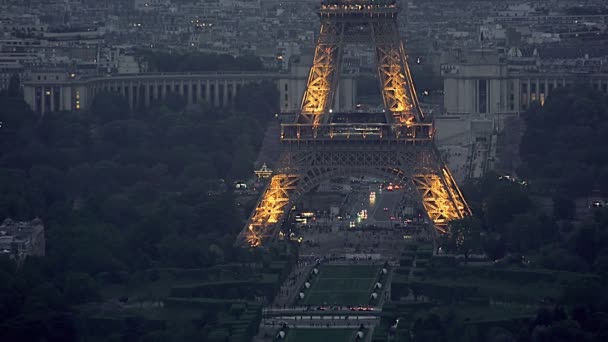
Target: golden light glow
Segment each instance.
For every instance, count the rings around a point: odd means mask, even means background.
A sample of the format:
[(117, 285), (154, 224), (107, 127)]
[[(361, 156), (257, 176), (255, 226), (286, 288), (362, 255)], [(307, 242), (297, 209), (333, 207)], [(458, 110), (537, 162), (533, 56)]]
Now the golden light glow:
[(471, 215), (471, 212), (448, 169), (444, 167), (440, 175), (434, 174), (419, 174), (414, 176), (413, 180), (421, 196), (423, 205), (430, 218), (438, 229), (442, 232), (447, 232), (446, 226), (450, 221), (463, 218), (464, 216)]
[(259, 179), (265, 179), (269, 178), (272, 174), (272, 170), (271, 170), (268, 168), (266, 163), (264, 163), (261, 168), (262, 169), (256, 170), (254, 172)]
[(381, 82), (383, 99), (386, 109), (390, 111), (398, 122), (409, 126), (415, 123), (416, 120), (422, 120), (422, 113), (417, 112), (418, 101), (403, 47), (401, 44), (390, 43), (385, 45), (378, 45), (376, 49), (377, 55), (379, 75)]
[(312, 123), (317, 124), (321, 121), (321, 116), (330, 110), (334, 87), (334, 80), (336, 72), (339, 68), (340, 51), (338, 45), (332, 44), (322, 44), (323, 39), (327, 37), (336, 37), (341, 34), (342, 26), (336, 23), (331, 23), (325, 22), (321, 24), (321, 33), (316, 48), (312, 66), (310, 70), (307, 86), (304, 94), (301, 106), (301, 114), (308, 118)]
[(291, 193), (295, 190), (298, 177), (295, 175), (279, 174), (273, 176), (263, 194), (261, 199), (250, 218), (248, 228), (245, 233), (247, 242), (251, 247), (257, 247), (261, 245), (264, 239), (272, 237), (275, 225), (280, 223), (284, 217), (287, 210)]
[[(351, 42), (347, 36), (352, 34), (348, 21), (350, 17), (356, 15), (369, 26), (370, 42), (375, 45), (380, 85), (385, 108), (393, 117), (386, 132), (387, 138), (421, 140), (432, 143), (434, 131), (431, 124), (425, 123), (409, 68), (405, 51), (394, 19), (398, 10), (395, 4), (348, 4), (323, 4), (319, 13), (321, 17), (321, 28), (315, 49), (315, 54), (302, 100), (296, 128), (281, 126), (281, 137), (282, 141), (318, 140), (318, 130), (328, 123), (339, 76), (343, 45)], [(270, 180), (240, 237), (253, 247), (258, 247), (283, 233), (277, 233), (290, 207), (290, 198), (296, 195), (296, 187), (313, 184), (326, 168), (349, 172), (349, 160), (321, 160), (291, 161), (295, 165), (279, 165), (297, 174), (282, 173), (271, 176)], [(470, 215), (470, 211), (452, 176), (438, 158), (416, 174), (412, 175), (398, 169), (393, 170), (404, 181), (411, 180), (421, 196), (422, 203), (430, 218), (440, 232), (447, 232), (447, 225), (450, 221)], [(373, 161), (366, 155), (364, 168), (377, 168), (397, 165), (396, 156), (391, 160)], [(330, 128), (327, 133), (331, 141), (351, 138), (350, 129)], [(359, 136), (369, 140), (373, 135), (364, 132)], [(376, 198), (370, 194), (370, 204), (374, 205)], [(406, 161), (416, 168), (418, 161)], [(350, 15), (345, 19), (333, 20), (346, 14)], [(372, 16), (379, 14), (378, 19), (363, 19)], [(379, 135), (382, 139), (384, 129), (380, 128)], [(351, 228), (355, 226), (355, 222), (348, 222)], [(311, 151), (306, 151), (301, 155), (297, 154), (298, 158)], [(367, 215), (362, 214), (358, 219)]]

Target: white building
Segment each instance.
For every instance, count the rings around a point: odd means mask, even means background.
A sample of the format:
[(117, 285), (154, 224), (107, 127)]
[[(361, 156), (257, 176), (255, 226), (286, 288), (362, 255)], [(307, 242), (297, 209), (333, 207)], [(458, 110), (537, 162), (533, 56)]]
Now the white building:
[(608, 63), (608, 58), (605, 52), (600, 48), (587, 52), (582, 52), (576, 47), (571, 48), (559, 46), (552, 48), (523, 49), (512, 48), (503, 56), (499, 56), (493, 51), (473, 51), (465, 55), (445, 56), (442, 65), (442, 74), (444, 81), (444, 115), (436, 118), (437, 144), (441, 150), (445, 151), (448, 163), (457, 175), (463, 175), (457, 170), (468, 164), (468, 169), (463, 173), (469, 177), (477, 177), (490, 168), (502, 157), (496, 154), (497, 136), (501, 134), (506, 120), (517, 117), (533, 103), (543, 105), (547, 97), (557, 88), (583, 84), (608, 94), (608, 73), (601, 68)]
[[(24, 99), (33, 110), (40, 114), (58, 111), (82, 110), (89, 107), (97, 93), (109, 91), (117, 93), (125, 97), (132, 108), (139, 105), (148, 105), (165, 97), (168, 93), (175, 92), (185, 97), (190, 106), (205, 102), (217, 107), (226, 107), (232, 105), (242, 85), (268, 80), (275, 82), (280, 92), (281, 113), (292, 113), (298, 110), (307, 83), (309, 66), (294, 66), (289, 73), (265, 72), (252, 73), (247, 72), (165, 73), (119, 74), (107, 76), (83, 76), (61, 72), (49, 72), (33, 73), (29, 79), (23, 82)], [(340, 111), (350, 111), (355, 108), (356, 86), (354, 75), (342, 75), (333, 110)]]

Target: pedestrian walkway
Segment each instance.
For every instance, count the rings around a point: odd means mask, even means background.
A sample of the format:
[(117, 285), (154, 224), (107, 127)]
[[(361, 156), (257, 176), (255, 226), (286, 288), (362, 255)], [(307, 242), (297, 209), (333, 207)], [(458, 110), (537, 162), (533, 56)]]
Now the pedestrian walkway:
[(281, 286), (278, 294), (272, 302), (272, 306), (276, 308), (287, 307), (291, 306), (295, 301), (298, 291), (303, 285), (307, 276), (312, 270), (314, 263), (312, 262), (298, 262), (293, 270), (286, 280)]

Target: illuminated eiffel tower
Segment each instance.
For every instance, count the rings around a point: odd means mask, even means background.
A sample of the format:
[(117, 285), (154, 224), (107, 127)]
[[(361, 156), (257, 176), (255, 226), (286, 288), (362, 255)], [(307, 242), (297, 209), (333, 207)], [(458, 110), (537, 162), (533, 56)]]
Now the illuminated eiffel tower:
[[(412, 80), (405, 51), (397, 29), (396, 18), (399, 10), (394, 0), (331, 0), (322, 2), (318, 9), (321, 26), (307, 85), (296, 121), (281, 127), (281, 155), (277, 167), (237, 242), (256, 247), (271, 241), (278, 236), (280, 228), (295, 200), (322, 182), (336, 177), (368, 175), (383, 178), (406, 189), (410, 196), (420, 201), (428, 217), (439, 232), (445, 232), (449, 221), (470, 215), (470, 210), (450, 172), (442, 161), (433, 141), (434, 126), (422, 113)], [(342, 54), (345, 44), (371, 44), (375, 47), (379, 80), (385, 109), (384, 113), (332, 113), (333, 100), (338, 81)]]

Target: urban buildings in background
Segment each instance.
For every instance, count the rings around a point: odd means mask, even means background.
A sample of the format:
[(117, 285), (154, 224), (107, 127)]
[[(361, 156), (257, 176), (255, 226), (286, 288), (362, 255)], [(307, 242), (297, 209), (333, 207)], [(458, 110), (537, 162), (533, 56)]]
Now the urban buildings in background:
[(21, 264), (28, 256), (45, 256), (45, 229), (43, 223), (40, 219), (35, 219), (31, 221), (25, 221), (19, 222), (6, 218), (0, 226), (0, 255), (7, 255), (11, 258), (17, 261), (17, 264)]
[[(20, 75), (27, 103), (37, 112), (85, 109), (99, 91), (115, 91), (127, 97), (130, 104), (149, 104), (170, 91), (182, 94), (192, 106), (203, 100), (218, 106), (229, 105), (243, 84), (261, 79), (275, 80), (281, 96), (281, 111), (289, 113), (297, 110), (305, 85), (318, 27), (314, 7), (317, 0), (105, 0), (0, 0), (0, 88), (6, 88), (12, 74)], [(479, 176), (492, 167), (511, 173), (517, 164), (510, 152), (515, 148), (517, 129), (517, 117), (534, 103), (542, 104), (555, 88), (579, 84), (584, 84), (608, 93), (608, 73), (604, 70), (608, 60), (608, 5), (602, 0), (563, 1), (559, 0), (482, 0), (410, 0), (399, 2), (402, 9), (399, 24), (414, 73), (423, 105), (434, 117), (437, 129), (437, 143), (457, 179)], [(233, 73), (154, 74), (145, 61), (142, 52), (153, 50), (181, 53), (195, 52), (258, 56), (267, 70), (257, 74)], [(361, 100), (357, 95), (357, 78), (375, 74), (375, 51), (371, 48), (344, 51), (343, 75), (335, 110), (352, 110)], [(433, 76), (443, 79), (443, 90), (425, 79)]]

